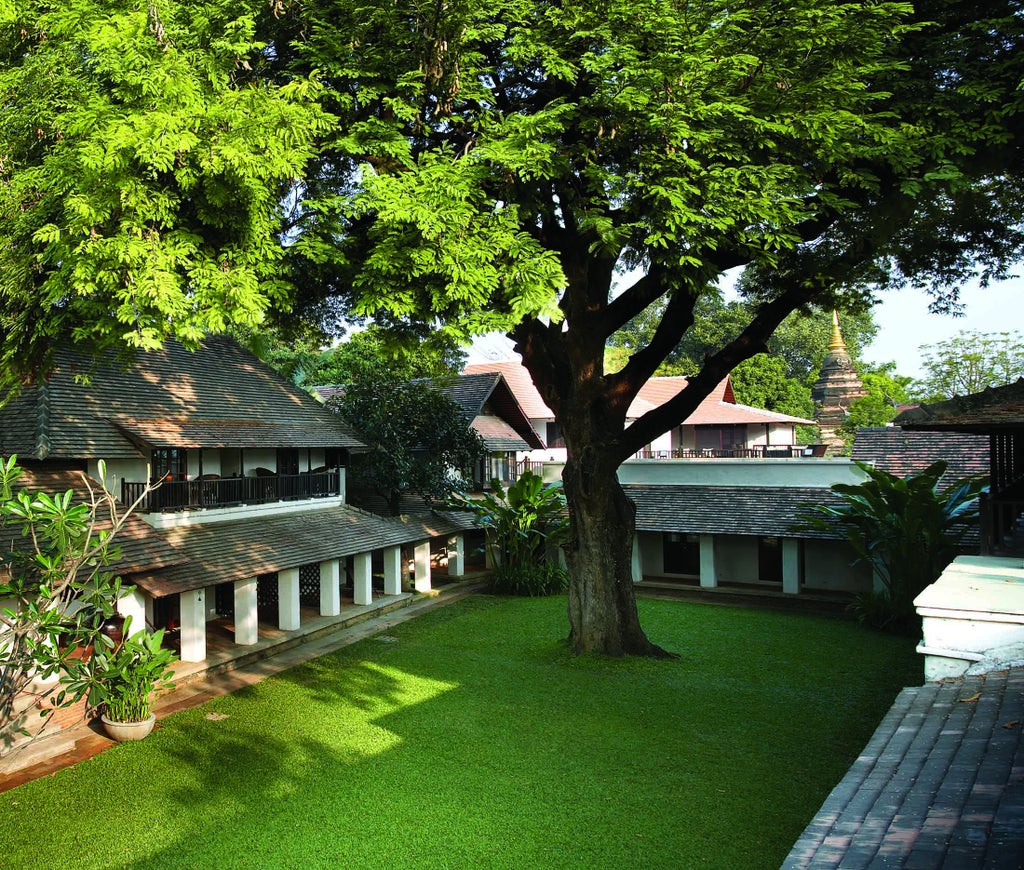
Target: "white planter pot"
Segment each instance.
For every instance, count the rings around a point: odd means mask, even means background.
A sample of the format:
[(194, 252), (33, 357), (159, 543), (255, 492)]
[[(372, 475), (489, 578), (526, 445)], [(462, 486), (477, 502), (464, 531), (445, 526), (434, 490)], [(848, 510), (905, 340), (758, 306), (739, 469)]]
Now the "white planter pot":
[(156, 721), (155, 714), (151, 714), (147, 719), (139, 722), (117, 722), (110, 719), (105, 715), (101, 715), (101, 721), (108, 736), (119, 742), (141, 740), (152, 731)]

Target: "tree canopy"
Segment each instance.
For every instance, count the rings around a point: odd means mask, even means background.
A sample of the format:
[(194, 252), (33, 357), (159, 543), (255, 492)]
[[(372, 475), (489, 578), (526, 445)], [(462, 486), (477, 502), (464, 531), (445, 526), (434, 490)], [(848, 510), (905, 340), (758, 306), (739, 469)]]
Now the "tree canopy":
[(310, 79), (271, 80), (267, 42), (256, 33), (272, 9), (258, 3), (127, 3), (116, 0), (26, 0), (17, 4), (0, 3), (0, 279), (0, 375), (7, 390), (21, 377), (46, 369), (54, 347), (75, 343), (84, 349), (157, 347), (169, 336), (192, 344), (207, 333), (259, 322), (268, 306), (286, 305), (287, 289), (281, 278), (283, 206), (286, 193), (314, 153), (314, 136), (326, 130), (317, 87)]

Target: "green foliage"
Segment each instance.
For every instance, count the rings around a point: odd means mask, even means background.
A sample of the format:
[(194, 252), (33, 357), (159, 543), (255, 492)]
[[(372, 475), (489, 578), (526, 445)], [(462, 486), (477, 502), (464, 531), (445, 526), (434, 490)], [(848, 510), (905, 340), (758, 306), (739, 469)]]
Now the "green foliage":
[(119, 0), (25, 0), (0, 20), (0, 191), (0, 368), (8, 388), (24, 373), (47, 368), (53, 347), (71, 343), (86, 347), (153, 348), (170, 335), (190, 344), (231, 324), (256, 325), (269, 305), (285, 306), (289, 291), (278, 278), (283, 198), (313, 153), (313, 135), (323, 130), (326, 117), (317, 104), (320, 88), (309, 78), (276, 83), (267, 77), (268, 46), (256, 32), (265, 7), (254, 3), (130, 3)]
[(485, 529), (491, 562), (496, 568), (493, 582), (495, 590), (511, 594), (542, 595), (562, 591), (566, 574), (559, 564), (551, 562), (553, 548), (563, 542), (568, 535), (569, 523), (560, 482), (545, 484), (539, 475), (527, 470), (505, 490), (497, 479), (492, 481), (492, 490), (478, 497), (456, 492), (448, 502), (449, 509), (466, 510), (476, 515), (478, 524)]
[(782, 357), (759, 354), (739, 364), (732, 372), (731, 379), (737, 401), (741, 404), (808, 419), (813, 416), (814, 406), (810, 389), (799, 381), (786, 375), (786, 365)]
[(398, 515), (403, 494), (416, 494), (428, 499), (446, 499), (452, 492), (466, 487), (466, 479), (476, 461), (486, 455), (485, 446), (456, 403), (429, 382), (406, 380), (386, 363), (371, 356), (357, 356), (348, 361), (356, 379), (345, 383), (342, 394), (327, 403), (370, 445), (370, 450), (354, 457), (349, 469), (350, 483), (353, 488), (365, 487), (377, 493), (387, 501), (390, 514)]
[(500, 564), (493, 569), (490, 582), (491, 591), (497, 594), (519, 596), (546, 596), (564, 593), (568, 585), (568, 570), (558, 561), (551, 560), (538, 563)]
[(942, 571), (960, 551), (961, 540), (978, 516), (977, 498), (987, 487), (986, 480), (977, 478), (960, 480), (940, 491), (938, 487), (947, 465), (941, 460), (919, 473), (901, 478), (862, 463), (856, 463), (869, 479), (858, 485), (836, 484), (830, 488), (844, 501), (841, 506), (809, 505), (801, 514), (802, 528), (841, 533), (861, 561), (870, 565), (882, 587), (862, 596), (857, 605), (858, 615), (879, 627), (910, 632), (920, 629), (913, 603), (920, 592), (939, 577)]
[(1008, 384), (1024, 376), (1024, 337), (1020, 332), (984, 333), (976, 331), (961, 331), (955, 338), (921, 347), (923, 364), (926, 374), (922, 381), (913, 383), (913, 393), (922, 401), (934, 402), (979, 392), (988, 387)]
[(124, 639), (116, 644), (104, 635), (100, 635), (94, 653), (77, 677), (68, 683), (69, 692), (87, 695), (90, 706), (100, 708), (109, 719), (118, 722), (140, 722), (152, 715), (154, 692), (170, 687), (172, 672), (169, 666), (174, 659), (174, 652), (162, 647), (164, 632), (162, 628), (150, 634), (145, 629), (130, 635), (131, 617), (127, 617), (123, 627)]
[[(738, 299), (726, 302), (719, 291), (701, 295), (694, 307), (694, 323), (686, 332), (677, 346), (668, 354), (656, 373), (692, 375), (700, 371), (706, 358), (716, 353), (738, 336), (756, 313), (756, 303), (750, 300)], [(788, 389), (798, 389), (797, 384), (808, 387), (817, 379), (831, 336), (831, 317), (820, 311), (807, 312), (797, 310), (788, 315), (773, 332), (767, 343), (772, 372), (779, 370), (777, 360), (782, 361), (780, 375), (795, 383)], [(609, 338), (608, 347), (633, 352), (640, 350), (650, 343), (665, 313), (667, 299), (650, 306)], [(862, 352), (871, 342), (878, 330), (871, 309), (843, 312), (840, 318), (844, 339), (856, 367), (861, 367), (860, 358)], [(770, 407), (743, 399), (742, 403), (762, 407)], [(625, 363), (624, 356), (613, 370), (621, 369)], [(756, 359), (765, 359), (760, 353)]]
[(913, 379), (905, 376), (893, 375), (885, 370), (859, 373), (862, 383), (868, 394), (855, 400), (850, 404), (848, 416), (837, 433), (848, 442), (852, 442), (858, 428), (883, 426), (892, 421), (898, 412), (898, 406), (909, 401), (908, 389)]
[[(101, 625), (113, 614), (118, 599), (131, 590), (106, 568), (118, 555), (113, 540), (128, 514), (121, 512), (109, 493), (94, 494), (92, 503), (74, 503), (72, 490), (55, 495), (15, 488), (22, 473), (13, 455), (0, 463), (0, 525), (8, 532), (15, 530), (11, 547), (3, 552), (0, 570), (0, 599), (6, 602), (0, 614), (0, 744), (11, 744), (19, 734), (33, 734), (27, 719), (15, 703), (19, 695), (31, 687), (35, 678), (60, 677), (57, 685), (41, 689), (37, 699), (44, 718), (54, 709), (77, 702), (88, 692), (83, 682), (90, 666), (80, 652), (99, 643)], [(101, 508), (111, 516), (109, 527), (100, 529), (96, 514)]]

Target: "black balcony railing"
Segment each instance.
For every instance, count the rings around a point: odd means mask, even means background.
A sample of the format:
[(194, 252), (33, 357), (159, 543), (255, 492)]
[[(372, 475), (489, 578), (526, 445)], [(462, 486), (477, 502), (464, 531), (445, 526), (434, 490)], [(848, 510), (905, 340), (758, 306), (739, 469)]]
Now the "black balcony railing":
[[(206, 477), (187, 480), (165, 480), (147, 495), (138, 509), (144, 512), (155, 512), (233, 506), (336, 496), (341, 493), (341, 473), (337, 468), (325, 471), (295, 474), (264, 474), (248, 477)], [(122, 481), (122, 501), (130, 505), (144, 493), (147, 484), (140, 482)]]
[(474, 489), (479, 490), (490, 490), (492, 486), (492, 480), (496, 479), (505, 487), (516, 480), (525, 471), (531, 471), (539, 476), (543, 475), (544, 462), (501, 457), (490, 457), (478, 463), (475, 470), (474, 479)]

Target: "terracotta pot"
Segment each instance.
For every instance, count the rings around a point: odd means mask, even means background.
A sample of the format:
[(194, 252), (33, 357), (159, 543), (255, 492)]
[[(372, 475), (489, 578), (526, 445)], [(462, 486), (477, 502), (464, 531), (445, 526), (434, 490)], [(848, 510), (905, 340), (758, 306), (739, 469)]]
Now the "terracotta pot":
[(155, 714), (151, 714), (147, 719), (139, 722), (117, 722), (110, 719), (105, 714), (100, 717), (107, 735), (118, 742), (141, 740), (152, 731), (156, 721)]

